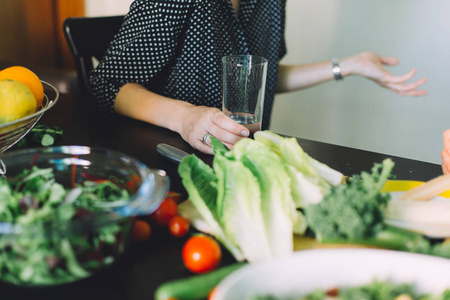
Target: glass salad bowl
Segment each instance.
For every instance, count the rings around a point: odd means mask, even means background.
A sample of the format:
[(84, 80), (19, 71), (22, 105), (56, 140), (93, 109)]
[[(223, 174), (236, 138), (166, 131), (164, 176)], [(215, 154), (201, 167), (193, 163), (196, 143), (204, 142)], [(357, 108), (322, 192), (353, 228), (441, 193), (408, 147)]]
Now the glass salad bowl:
[(36, 111), (36, 112), (20, 119), (5, 123), (0, 124), (0, 153), (4, 152), (13, 146), (23, 138), (36, 124), (45, 112), (52, 108), (57, 102), (59, 98), (59, 93), (57, 89), (52, 85), (44, 81), (41, 81), (44, 87), (44, 98), (42, 104)]
[(130, 240), (132, 224), (135, 216), (150, 214), (158, 208), (169, 190), (170, 180), (164, 171), (149, 168), (137, 160), (124, 154), (102, 148), (93, 148), (82, 146), (61, 146), (9, 151), (0, 155), (0, 280), (20, 286), (46, 286), (67, 283), (88, 277), (111, 265), (124, 253)]

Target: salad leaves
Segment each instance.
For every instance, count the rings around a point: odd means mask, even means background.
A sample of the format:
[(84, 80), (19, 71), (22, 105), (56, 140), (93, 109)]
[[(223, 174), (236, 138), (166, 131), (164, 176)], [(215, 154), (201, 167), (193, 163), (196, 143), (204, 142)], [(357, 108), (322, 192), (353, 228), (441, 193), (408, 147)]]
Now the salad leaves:
[[(190, 203), (186, 205), (181, 204), (181, 210), (192, 204), (209, 227), (208, 231), (218, 239), (234, 256), (238, 261), (247, 260), (251, 262), (289, 254), (293, 252), (293, 234), (306, 232), (306, 220), (299, 208), (304, 208), (310, 204), (321, 200), (325, 191), (335, 184), (341, 182), (343, 175), (327, 166), (317, 162), (306, 154), (295, 139), (284, 138), (273, 133), (267, 131), (255, 133), (255, 139), (242, 139), (230, 150), (212, 136), (212, 144), (215, 155), (211, 168), (194, 155), (187, 156), (180, 163), (178, 170), (189, 196)], [(310, 190), (305, 191), (297, 187), (299, 181)]]
[(74, 281), (88, 276), (103, 266), (111, 264), (117, 256), (123, 252), (125, 239), (130, 224), (128, 220), (106, 223), (96, 226), (90, 222), (93, 218), (95, 213), (104, 210), (96, 204), (107, 201), (126, 200), (129, 196), (127, 190), (110, 180), (104, 180), (100, 182), (88, 181), (69, 190), (57, 182), (52, 168), (39, 168), (35, 166), (31, 169), (27, 169), (17, 176), (7, 179), (0, 176), (0, 229), (1, 233), (0, 244), (0, 280), (22, 285), (51, 285)]
[(246, 300), (333, 300), (358, 300), (362, 299), (379, 300), (446, 300), (450, 299), (450, 289), (446, 289), (441, 294), (420, 293), (415, 283), (396, 283), (385, 280), (374, 280), (370, 282), (362, 285), (352, 286), (338, 287), (327, 290), (323, 289), (318, 289), (313, 292), (301, 297), (300, 296), (284, 297), (278, 297), (274, 295), (258, 295), (250, 297)]

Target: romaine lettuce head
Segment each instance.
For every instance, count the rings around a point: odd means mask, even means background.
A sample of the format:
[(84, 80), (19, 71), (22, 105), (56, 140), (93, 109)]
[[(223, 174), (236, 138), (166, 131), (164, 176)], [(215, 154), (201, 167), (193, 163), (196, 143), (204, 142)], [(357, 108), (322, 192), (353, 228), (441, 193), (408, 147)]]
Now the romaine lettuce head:
[(182, 182), (188, 193), (190, 199), (192, 203), (209, 227), (214, 236), (223, 244), (238, 261), (243, 261), (244, 257), (238, 247), (233, 243), (229, 239), (218, 222), (219, 218), (217, 214), (217, 178), (210, 166), (205, 163), (195, 155), (190, 155), (183, 158), (178, 168), (178, 172), (182, 178)]
[(230, 149), (225, 146), (222, 142), (215, 137), (214, 136), (210, 136), (211, 141), (211, 145), (215, 154), (224, 154), (230, 151)]
[(308, 177), (294, 167), (289, 165), (287, 169), (289, 175), (291, 179), (291, 190), (293, 198), (294, 203), (297, 208), (305, 208), (311, 204), (317, 204), (323, 199), (324, 195), (323, 189), (312, 179)]
[(342, 174), (315, 160), (305, 153), (295, 138), (285, 138), (268, 131), (255, 132), (255, 140), (245, 138), (238, 141), (231, 151), (215, 137), (211, 137), (214, 156), (212, 169), (197, 157), (192, 155), (184, 158), (180, 163), (179, 170), (184, 185), (189, 194), (189, 198), (216, 238), (223, 243), (238, 260), (247, 259), (250, 263), (272, 257), (293, 253), (293, 233), (305, 233), (307, 224), (304, 215), (295, 207), (304, 208), (313, 203), (318, 203), (322, 200), (324, 193), (330, 186), (341, 182)]
[(219, 153), (215, 155), (213, 167), (218, 180), (217, 214), (221, 225), (230, 241), (240, 248), (246, 259), (250, 262), (258, 261), (270, 258), (272, 255), (264, 225), (263, 216), (261, 209), (261, 197), (260, 188), (257, 180), (248, 168), (246, 168), (242, 162), (238, 160), (229, 159)]
[(308, 155), (297, 142), (296, 138), (286, 138), (269, 131), (261, 131), (254, 134), (256, 140), (268, 146), (282, 157), (285, 162), (293, 166), (311, 180), (315, 180), (324, 190), (328, 190), (331, 186), (335, 186), (341, 183), (343, 178), (343, 174), (316, 160)]
[(239, 140), (233, 149), (234, 155), (242, 161), (245, 167), (249, 169), (258, 181), (261, 198), (261, 204), (260, 208), (262, 213), (266, 233), (268, 237), (270, 247), (274, 256), (286, 255), (292, 253), (293, 249), (293, 239), (292, 241), (294, 223), (298, 217), (294, 203), (292, 198), (290, 186), (291, 180), (286, 170), (287, 166), (283, 162), (279, 156), (263, 144), (250, 139)]

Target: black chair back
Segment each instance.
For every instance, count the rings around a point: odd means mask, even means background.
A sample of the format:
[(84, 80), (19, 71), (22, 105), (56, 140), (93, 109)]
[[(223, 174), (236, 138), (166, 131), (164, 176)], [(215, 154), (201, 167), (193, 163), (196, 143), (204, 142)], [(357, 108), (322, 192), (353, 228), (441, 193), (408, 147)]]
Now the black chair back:
[(65, 20), (63, 24), (63, 29), (65, 37), (75, 61), (76, 68), (80, 93), (84, 97), (90, 97), (88, 80), (90, 71), (94, 68), (93, 58), (101, 60), (115, 35), (119, 30), (123, 22), (124, 16), (91, 17), (72, 17)]

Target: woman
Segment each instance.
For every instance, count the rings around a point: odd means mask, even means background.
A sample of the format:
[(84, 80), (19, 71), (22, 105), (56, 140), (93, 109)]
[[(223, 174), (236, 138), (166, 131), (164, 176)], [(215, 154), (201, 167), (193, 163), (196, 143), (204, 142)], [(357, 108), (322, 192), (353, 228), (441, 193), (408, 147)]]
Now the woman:
[(92, 74), (90, 84), (99, 108), (105, 111), (118, 113), (176, 131), (193, 147), (203, 152), (212, 154), (208, 134), (215, 136), (231, 148), (240, 139), (249, 135), (249, 130), (225, 116), (220, 110), (222, 103), (221, 57), (233, 54), (251, 54), (265, 57), (269, 60), (264, 108), (263, 130), (268, 128), (275, 93), (293, 91), (345, 76), (356, 75), (364, 76), (401, 95), (419, 96), (427, 93), (417, 88), (426, 82), (423, 78), (412, 83), (404, 83), (415, 75), (416, 68), (401, 76), (394, 76), (384, 69), (383, 65), (397, 65), (398, 59), (390, 57), (382, 57), (371, 52), (365, 52), (341, 59), (332, 73), (332, 61), (327, 61), (305, 65), (279, 65), (279, 61), (286, 53), (284, 37), (285, 19), (285, 0), (172, 0), (136, 0), (132, 4), (121, 29), (103, 60)]

